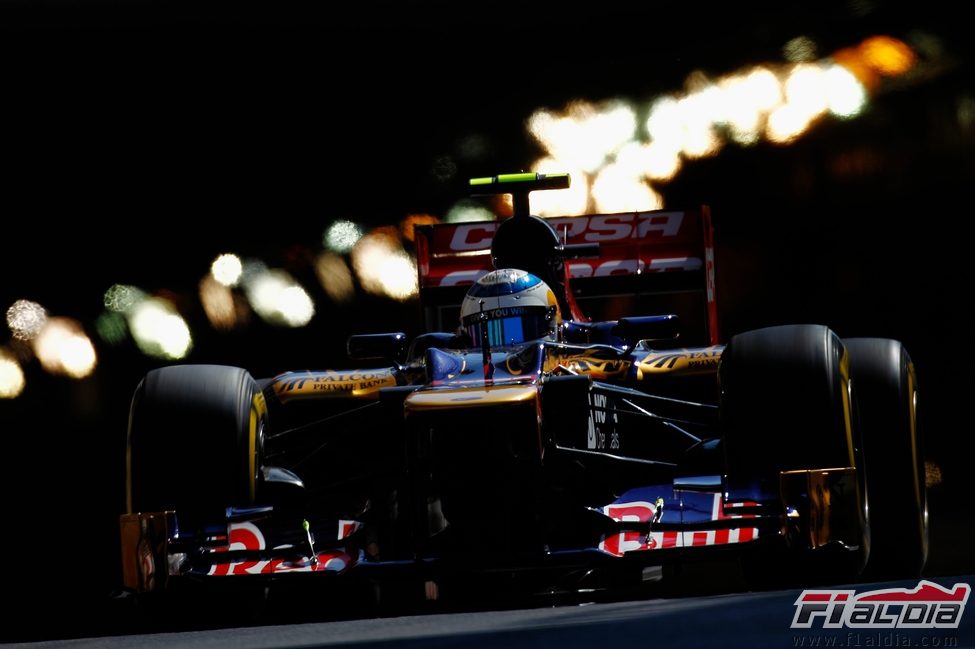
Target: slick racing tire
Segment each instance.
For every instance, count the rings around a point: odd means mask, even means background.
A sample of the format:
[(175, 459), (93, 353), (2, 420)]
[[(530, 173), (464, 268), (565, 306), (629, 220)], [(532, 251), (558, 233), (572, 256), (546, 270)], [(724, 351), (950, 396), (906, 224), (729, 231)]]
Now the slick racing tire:
[[(722, 418), (729, 485), (751, 486), (757, 482), (761, 493), (779, 493), (781, 471), (853, 467), (862, 465), (861, 445), (854, 421), (847, 352), (836, 334), (823, 325), (782, 325), (747, 332), (734, 337), (723, 352), (719, 373)], [(792, 528), (769, 550), (743, 556), (744, 575), (753, 587), (787, 586), (790, 578), (829, 582), (854, 580), (863, 566), (869, 544), (869, 529), (866, 522), (866, 497), (862, 471), (858, 470), (853, 515), (846, 517), (845, 538), (809, 553), (809, 532)]]
[(129, 512), (174, 510), (192, 516), (233, 506), (246, 506), (254, 502), (263, 443), (263, 432), (267, 413), (263, 395), (249, 373), (240, 368), (212, 365), (181, 365), (151, 370), (137, 388), (131, 404), (127, 443), (127, 504)]
[(919, 577), (926, 561), (928, 544), (927, 506), (923, 450), (917, 422), (917, 383), (913, 364), (904, 346), (897, 340), (874, 338), (852, 338), (843, 341), (849, 353), (851, 377), (854, 382), (858, 413), (866, 460), (866, 480), (870, 501), (871, 546), (866, 575), (870, 579), (878, 580)]

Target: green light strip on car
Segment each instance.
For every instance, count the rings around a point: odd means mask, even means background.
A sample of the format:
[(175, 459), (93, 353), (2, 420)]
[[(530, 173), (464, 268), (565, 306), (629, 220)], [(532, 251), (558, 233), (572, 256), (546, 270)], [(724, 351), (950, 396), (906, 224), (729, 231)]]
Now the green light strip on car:
[(520, 182), (528, 182), (538, 180), (540, 177), (544, 179), (544, 176), (536, 173), (517, 173), (513, 174), (501, 174), (497, 176), (497, 180), (499, 183)]
[(551, 180), (561, 178), (568, 178), (569, 173), (543, 174), (527, 172), (525, 173), (501, 174), (497, 176), (473, 178), (468, 181), (471, 186), (480, 186), (497, 184), (518, 183), (527, 183), (544, 180)]

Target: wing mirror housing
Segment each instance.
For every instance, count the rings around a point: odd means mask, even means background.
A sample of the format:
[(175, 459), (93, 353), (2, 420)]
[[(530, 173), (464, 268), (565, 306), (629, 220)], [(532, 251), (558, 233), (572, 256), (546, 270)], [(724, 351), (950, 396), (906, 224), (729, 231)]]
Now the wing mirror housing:
[(383, 360), (389, 362), (399, 362), (404, 359), (407, 347), (407, 337), (405, 333), (399, 332), (392, 333), (362, 334), (350, 336), (347, 342), (347, 354), (351, 360)]
[(612, 330), (612, 334), (624, 340), (629, 348), (641, 341), (672, 341), (678, 338), (680, 330), (680, 324), (679, 317), (675, 314), (662, 315), (626, 317), (618, 319)]

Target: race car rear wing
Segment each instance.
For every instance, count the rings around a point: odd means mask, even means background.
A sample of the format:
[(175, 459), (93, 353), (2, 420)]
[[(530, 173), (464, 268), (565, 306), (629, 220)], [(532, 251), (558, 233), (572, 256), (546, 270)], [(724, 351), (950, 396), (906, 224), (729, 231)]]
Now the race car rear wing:
[[(719, 333), (715, 294), (713, 232), (708, 206), (696, 210), (681, 211), (665, 210), (611, 214), (600, 214), (546, 219), (565, 245), (599, 244), (599, 258), (565, 260), (569, 278), (568, 287), (583, 313), (593, 321), (615, 320), (619, 317), (677, 313), (682, 323), (678, 346), (719, 344)], [(416, 227), (416, 241), (420, 297), (428, 330), (451, 331), (457, 328), (460, 303), (469, 285), (492, 268), (490, 249), (499, 221), (429, 225)]]

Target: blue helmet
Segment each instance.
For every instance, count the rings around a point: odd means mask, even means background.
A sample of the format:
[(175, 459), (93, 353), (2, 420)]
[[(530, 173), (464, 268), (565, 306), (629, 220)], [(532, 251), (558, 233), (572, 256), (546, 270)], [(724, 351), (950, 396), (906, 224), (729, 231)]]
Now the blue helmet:
[(461, 306), (461, 325), (470, 336), (474, 344), (479, 344), (485, 335), (490, 346), (512, 345), (539, 339), (555, 339), (560, 323), (558, 303), (555, 293), (536, 275), (518, 269), (499, 269), (482, 276), (468, 291)]

